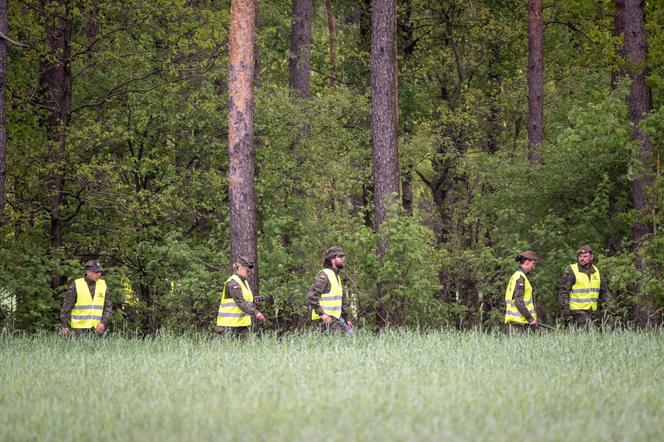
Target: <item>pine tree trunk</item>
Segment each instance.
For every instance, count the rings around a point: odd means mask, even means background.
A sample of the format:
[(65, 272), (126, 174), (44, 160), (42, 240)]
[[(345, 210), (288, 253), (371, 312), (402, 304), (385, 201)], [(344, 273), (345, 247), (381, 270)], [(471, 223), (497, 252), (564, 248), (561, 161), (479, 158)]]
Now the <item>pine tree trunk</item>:
[(388, 214), (388, 208), (390, 204), (398, 200), (400, 183), (397, 147), (397, 73), (396, 50), (396, 5), (394, 0), (374, 0), (372, 8), (372, 73), (371, 77), (372, 93), (373, 178), (374, 184), (375, 226), (378, 231)]
[[(71, 54), (70, 45), (72, 28), (71, 15), (69, 2), (65, 1), (55, 2), (44, 0), (39, 7), (45, 27), (46, 37), (50, 53), (40, 61), (40, 83), (43, 93), (44, 106), (51, 110), (45, 121), (46, 133), (52, 174), (48, 188), (50, 201), (50, 235), (51, 247), (54, 251), (62, 245), (62, 209), (65, 181), (64, 174), (65, 150), (70, 116), (73, 80), (71, 71), (70, 58)], [(51, 287), (54, 289), (62, 285), (63, 279), (60, 274), (52, 274)]]
[(312, 0), (292, 0), (292, 20), (290, 42), (289, 77), (289, 84), (292, 89), (297, 92), (300, 97), (307, 98), (310, 96), (311, 45), (312, 39)]
[(529, 158), (533, 164), (540, 164), (542, 160), (538, 150), (543, 141), (543, 128), (544, 124), (543, 103), (544, 70), (543, 57), (543, 19), (542, 0), (528, 0), (528, 90), (528, 134), (530, 147), (529, 152)]
[(255, 0), (231, 0), (231, 18), (229, 39), (230, 53), (229, 92), (229, 112), (228, 116), (229, 132), (229, 197), (231, 248), (231, 258), (233, 263), (241, 256), (245, 256), (254, 261), (256, 266), (252, 275), (252, 283), (255, 293), (258, 294), (259, 285), (257, 254), (256, 199), (254, 183), (253, 104), (255, 13)]
[[(624, 0), (624, 46), (628, 64), (627, 69), (631, 82), (629, 100), (629, 114), (632, 125), (632, 137), (638, 145), (638, 153), (634, 170), (638, 172), (634, 179), (632, 192), (633, 206), (642, 221), (636, 223), (633, 227), (633, 232), (636, 249), (636, 266), (640, 269), (645, 268), (640, 253), (641, 244), (646, 235), (653, 233), (653, 223), (642, 219), (647, 216), (650, 205), (647, 198), (647, 192), (652, 185), (654, 165), (652, 144), (648, 137), (639, 129), (638, 124), (652, 109), (652, 100), (651, 91), (646, 82), (646, 72), (644, 64), (647, 56), (647, 45), (645, 29), (645, 21), (644, 0)], [(651, 301), (648, 294), (642, 292), (635, 309), (636, 326), (643, 327), (649, 325)]]
[[(397, 97), (397, 87), (396, 4), (395, 0), (374, 0), (372, 6), (372, 47), (371, 56), (372, 72), (371, 76), (372, 98), (373, 179), (374, 187), (375, 226), (378, 233), (382, 224), (389, 215), (389, 210), (399, 202), (400, 180), (397, 147)], [(381, 328), (389, 324), (389, 318), (386, 314), (387, 310), (383, 304), (384, 290), (380, 283), (377, 288), (377, 325)], [(382, 259), (388, 246), (384, 238), (380, 235), (377, 246), (377, 255)]]

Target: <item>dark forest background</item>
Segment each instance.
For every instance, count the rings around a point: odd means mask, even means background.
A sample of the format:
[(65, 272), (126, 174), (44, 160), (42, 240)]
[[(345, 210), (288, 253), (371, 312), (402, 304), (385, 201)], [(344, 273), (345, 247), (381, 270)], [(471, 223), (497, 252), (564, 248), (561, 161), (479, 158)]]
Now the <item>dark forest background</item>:
[[(657, 325), (664, 309), (664, 241), (658, 232), (659, 201), (664, 195), (660, 155), (664, 147), (664, 1), (529, 0), (265, 0), (225, 1), (4, 0), (0, 2), (0, 208), (0, 318), (5, 329), (55, 329), (64, 291), (88, 258), (101, 260), (114, 304), (113, 328), (144, 333), (211, 329), (231, 260), (242, 253), (257, 258), (254, 291), (275, 299), (266, 309), (267, 328), (292, 329), (307, 324), (306, 292), (322, 263), (323, 250), (337, 243), (347, 252), (346, 281), (360, 325), (373, 329), (387, 326), (456, 327), (494, 326), (502, 323), (505, 287), (519, 252), (534, 249), (542, 258), (534, 275), (537, 306), (545, 322), (554, 323), (560, 314), (556, 292), (559, 279), (581, 244), (592, 244), (598, 266), (618, 301), (617, 318), (622, 324)], [(231, 26), (245, 18), (256, 27)], [(245, 102), (253, 111), (236, 111)]]

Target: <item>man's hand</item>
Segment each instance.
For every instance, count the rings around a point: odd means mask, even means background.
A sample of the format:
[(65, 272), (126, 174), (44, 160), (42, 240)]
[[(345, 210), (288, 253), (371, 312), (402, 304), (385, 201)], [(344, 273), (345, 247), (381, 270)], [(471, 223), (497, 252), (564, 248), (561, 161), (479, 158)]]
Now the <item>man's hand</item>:
[(538, 325), (538, 323), (536, 319), (532, 319), (529, 323), (530, 327), (534, 330), (536, 330)]
[(346, 324), (348, 327), (348, 328), (352, 330), (353, 329), (353, 325), (351, 321), (352, 320), (346, 320)]
[(70, 332), (70, 329), (67, 327), (62, 327), (61, 332), (62, 336), (65, 337), (69, 336)]
[(332, 322), (332, 318), (331, 316), (324, 313), (321, 317), (321, 318), (326, 325), (330, 325)]
[(105, 326), (103, 323), (99, 323), (96, 328), (95, 331), (96, 334), (98, 335), (103, 334), (105, 330)]
[(255, 316), (256, 320), (260, 321), (264, 321), (265, 317), (264, 316), (261, 312), (257, 312)]

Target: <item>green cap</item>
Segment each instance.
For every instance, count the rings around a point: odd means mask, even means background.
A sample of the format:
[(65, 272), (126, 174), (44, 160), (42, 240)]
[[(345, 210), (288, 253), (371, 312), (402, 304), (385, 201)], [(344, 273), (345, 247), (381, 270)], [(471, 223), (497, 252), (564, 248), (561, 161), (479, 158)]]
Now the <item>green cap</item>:
[(586, 245), (581, 246), (577, 251), (577, 256), (584, 253), (593, 253), (591, 246), (586, 244)]
[(250, 270), (254, 268), (254, 262), (250, 259), (245, 256), (241, 256), (237, 258), (237, 263)]
[(333, 259), (338, 256), (345, 256), (345, 255), (341, 247), (337, 246), (332, 246), (325, 251), (324, 258), (325, 260), (329, 260)]
[(103, 272), (104, 270), (99, 261), (95, 260), (90, 260), (85, 263), (85, 269), (86, 271), (99, 272)]

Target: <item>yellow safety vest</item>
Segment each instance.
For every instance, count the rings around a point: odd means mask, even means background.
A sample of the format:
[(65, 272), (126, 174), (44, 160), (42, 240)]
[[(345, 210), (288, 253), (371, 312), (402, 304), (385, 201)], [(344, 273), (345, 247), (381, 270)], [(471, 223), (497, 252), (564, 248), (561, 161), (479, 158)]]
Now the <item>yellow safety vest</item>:
[(596, 311), (601, 284), (601, 279), (599, 270), (593, 266), (596, 271), (589, 275), (580, 271), (577, 263), (570, 265), (575, 277), (575, 282), (571, 289), (569, 303), (570, 310), (589, 310)]
[[(342, 307), (342, 302), (343, 290), (340, 278), (335, 274), (334, 270), (327, 268), (323, 270), (330, 282), (330, 291), (321, 295), (320, 300), (320, 306), (325, 314), (332, 316), (338, 319), (341, 317)], [(320, 316), (312, 309), (311, 320), (319, 320)]]
[(228, 283), (232, 280), (236, 281), (241, 287), (243, 298), (248, 302), (253, 303), (253, 294), (247, 282), (243, 282), (241, 278), (237, 275), (233, 274), (225, 283), (222, 293), (221, 301), (217, 316), (216, 325), (226, 327), (236, 327), (251, 326), (251, 316), (243, 312), (232, 297), (226, 297), (226, 290)]
[(95, 294), (93, 300), (87, 283), (84, 278), (78, 278), (75, 282), (77, 297), (76, 302), (71, 313), (70, 327), (73, 329), (84, 329), (95, 328), (100, 322), (102, 318), (107, 287), (105, 281), (101, 279), (97, 280), (95, 286)]
[(526, 275), (523, 271), (519, 270), (513, 274), (508, 284), (505, 294), (506, 309), (504, 323), (511, 323), (528, 324), (527, 320), (519, 311), (513, 301), (513, 294), (517, 281), (520, 277), (524, 278), (525, 282), (523, 299), (526, 307), (536, 321), (537, 316), (533, 299), (533, 292), (532, 287)]

